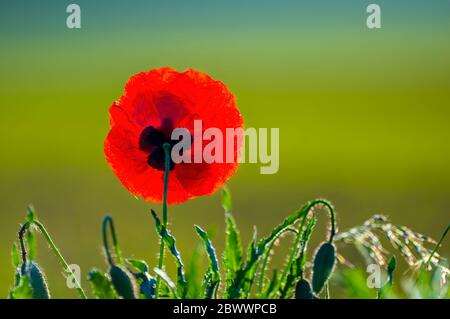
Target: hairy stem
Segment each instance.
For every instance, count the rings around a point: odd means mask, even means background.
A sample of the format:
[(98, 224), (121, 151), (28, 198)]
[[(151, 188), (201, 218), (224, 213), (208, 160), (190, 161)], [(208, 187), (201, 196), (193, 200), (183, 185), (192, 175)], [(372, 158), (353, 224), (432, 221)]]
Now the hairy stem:
[[(169, 175), (170, 167), (170, 144), (164, 142), (163, 146), (165, 157), (164, 183), (163, 196), (163, 210), (162, 223), (164, 228), (167, 228), (168, 217), (167, 214), (167, 192)], [(158, 262), (158, 268), (163, 270), (164, 258), (164, 241), (161, 237), (160, 244), (160, 248)], [(157, 278), (155, 290), (155, 298), (157, 299), (159, 296), (159, 290), (161, 282), (161, 278), (158, 274)]]
[(270, 256), (270, 252), (273, 248), (275, 242), (280, 236), (286, 232), (291, 232), (295, 234), (297, 234), (297, 230), (293, 228), (286, 228), (278, 234), (278, 235), (269, 245), (267, 249), (267, 253), (264, 255), (259, 275), (258, 287), (258, 291), (261, 295), (263, 291), (263, 290), (265, 274), (268, 263)]
[(18, 236), (20, 244), (21, 250), (22, 263), (21, 270), (22, 275), (24, 275), (26, 270), (27, 258), (27, 252), (25, 247), (24, 238), (25, 235), (29, 228), (30, 224), (31, 223), (27, 222), (23, 224), (19, 231)]
[(106, 216), (103, 220), (102, 227), (102, 231), (103, 243), (108, 262), (112, 267), (115, 264), (112, 256), (110, 252), (109, 244), (107, 236), (107, 230), (109, 224), (112, 239), (115, 256), (116, 257), (119, 264), (123, 262), (122, 257), (118, 242), (114, 225), (113, 220), (111, 216)]
[(43, 224), (41, 224), (38, 220), (34, 220), (32, 224), (36, 225), (44, 237), (48, 244), (51, 250), (59, 260), (65, 270), (73, 279), (75, 283), (76, 287), (76, 289), (82, 299), (87, 299), (87, 297), (85, 293), (77, 279), (75, 275), (58, 249), (54, 243), (46, 229)]

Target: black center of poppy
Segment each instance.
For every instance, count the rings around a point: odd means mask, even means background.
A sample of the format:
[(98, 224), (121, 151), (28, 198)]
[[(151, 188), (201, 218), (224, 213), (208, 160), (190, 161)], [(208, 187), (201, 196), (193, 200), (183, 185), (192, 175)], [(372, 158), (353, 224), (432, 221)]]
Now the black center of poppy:
[[(163, 146), (167, 142), (170, 146), (170, 150), (179, 140), (171, 140), (170, 135), (172, 134), (164, 134), (165, 130), (158, 129), (152, 126), (147, 126), (142, 132), (140, 136), (139, 143), (140, 149), (148, 153), (147, 163), (152, 167), (159, 170), (164, 171), (165, 169), (165, 154)], [(170, 157), (170, 170), (174, 170), (175, 164)]]

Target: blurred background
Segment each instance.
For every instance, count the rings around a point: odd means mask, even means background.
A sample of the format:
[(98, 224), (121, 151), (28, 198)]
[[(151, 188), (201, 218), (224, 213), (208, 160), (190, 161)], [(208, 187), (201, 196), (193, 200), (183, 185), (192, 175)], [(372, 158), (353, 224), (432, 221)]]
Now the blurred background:
[[(121, 94), (126, 81), (132, 74), (162, 66), (170, 66), (180, 71), (192, 67), (224, 82), (235, 95), (247, 127), (280, 127), (280, 171), (274, 175), (259, 175), (259, 165), (243, 164), (229, 183), (233, 196), (235, 217), (246, 245), (255, 224), (260, 235), (266, 234), (287, 215), (311, 198), (324, 197), (332, 201), (337, 209), (339, 227), (342, 231), (360, 223), (375, 213), (388, 214), (395, 224), (406, 225), (417, 231), (439, 238), (449, 220), (450, 174), (450, 1), (421, 1), (236, 1), (100, 1), (75, 0), (81, 7), (82, 29), (67, 29), (66, 24), (68, 1), (16, 1), (0, 2), (0, 295), (5, 298), (14, 278), (9, 252), (28, 204), (32, 203), (67, 260), (81, 266), (84, 287), (87, 272), (93, 265), (105, 269), (100, 230), (102, 217), (109, 213), (115, 218), (119, 239), (125, 255), (147, 260), (153, 268), (159, 243), (149, 213), (151, 207), (161, 213), (161, 206), (133, 198), (119, 182), (104, 160), (103, 142), (109, 128), (108, 108)], [(224, 239), (224, 224), (219, 193), (169, 208), (169, 219), (185, 262), (199, 241), (193, 228), (194, 222), (215, 233), (213, 241), (220, 252)], [(46, 271), (53, 297), (77, 298), (76, 292), (67, 288), (57, 261), (39, 236), (38, 261)], [(370, 30), (366, 27), (367, 5), (373, 2), (381, 6), (382, 29)], [(324, 239), (324, 228), (313, 236), (315, 244)], [(441, 252), (448, 257), (450, 246), (447, 241)]]

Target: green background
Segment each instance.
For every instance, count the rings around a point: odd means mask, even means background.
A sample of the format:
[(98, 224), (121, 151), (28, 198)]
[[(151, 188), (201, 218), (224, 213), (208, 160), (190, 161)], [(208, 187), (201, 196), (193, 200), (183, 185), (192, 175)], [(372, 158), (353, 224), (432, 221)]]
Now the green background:
[[(82, 29), (70, 30), (65, 25), (67, 1), (3, 1), (0, 6), (0, 295), (5, 296), (13, 281), (13, 271), (9, 259), (10, 248), (29, 203), (33, 203), (38, 213), (69, 262), (80, 264), (83, 278), (91, 266), (105, 267), (101, 249), (100, 222), (105, 213), (115, 218), (122, 248), (126, 255), (145, 259), (154, 267), (158, 243), (149, 211), (151, 207), (161, 212), (160, 206), (135, 199), (121, 185), (104, 160), (103, 141), (109, 129), (108, 108), (121, 94), (125, 83), (132, 74), (162, 66), (170, 66), (180, 71), (192, 67), (224, 82), (235, 95), (247, 127), (280, 127), (280, 171), (274, 175), (259, 175), (259, 165), (243, 163), (229, 184), (233, 194), (236, 219), (246, 244), (255, 224), (260, 235), (267, 233), (287, 215), (309, 199), (324, 197), (332, 201), (337, 209), (339, 226), (342, 230), (362, 222), (374, 213), (388, 214), (394, 222), (438, 238), (448, 223), (450, 186), (450, 1), (375, 1), (382, 7), (382, 29), (370, 30), (365, 26), (367, 1), (134, 1), (76, 1), (82, 9)], [(184, 257), (188, 258), (198, 241), (193, 228), (194, 223), (215, 231), (214, 242), (220, 250), (223, 245), (223, 214), (217, 194), (171, 207), (169, 213), (172, 228)], [(57, 297), (77, 297), (76, 292), (66, 288), (59, 265), (40, 240), (38, 260), (46, 271), (53, 295)], [(316, 243), (325, 236), (319, 233), (313, 236)], [(447, 243), (442, 251), (448, 256), (450, 251)]]

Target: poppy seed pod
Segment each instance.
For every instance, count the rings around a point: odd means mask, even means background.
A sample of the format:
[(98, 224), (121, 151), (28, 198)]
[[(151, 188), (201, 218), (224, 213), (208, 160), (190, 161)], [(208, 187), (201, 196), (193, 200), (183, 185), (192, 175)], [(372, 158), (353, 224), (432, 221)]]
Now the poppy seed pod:
[(113, 286), (116, 291), (118, 295), (125, 299), (137, 299), (138, 294), (137, 290), (138, 290), (136, 282), (131, 273), (127, 270), (120, 266), (112, 266), (109, 271), (109, 275), (110, 275)]
[(319, 293), (325, 285), (329, 278), (333, 270), (335, 263), (336, 259), (336, 255), (335, 246), (331, 243), (326, 242), (322, 244), (315, 254), (313, 267), (312, 280), (312, 287), (315, 294)]

